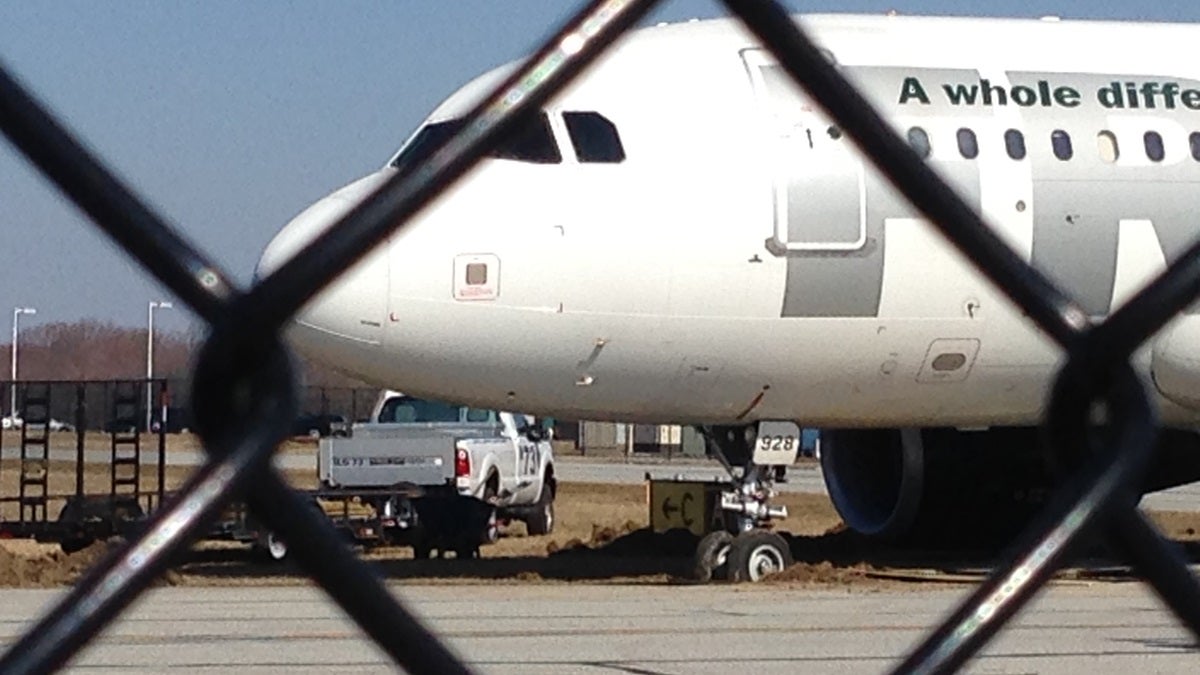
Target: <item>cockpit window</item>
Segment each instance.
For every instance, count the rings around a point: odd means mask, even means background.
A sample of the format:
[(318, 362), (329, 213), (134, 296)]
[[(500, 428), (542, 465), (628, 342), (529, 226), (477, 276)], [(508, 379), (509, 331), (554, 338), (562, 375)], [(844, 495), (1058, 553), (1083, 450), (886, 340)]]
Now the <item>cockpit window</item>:
[(555, 164), (562, 162), (562, 156), (554, 138), (547, 115), (543, 113), (539, 113), (529, 120), (518, 122), (516, 129), (490, 154), (496, 158), (537, 163)]
[(625, 152), (616, 127), (611, 121), (596, 112), (563, 112), (563, 118), (579, 162), (606, 163), (619, 163), (625, 159)]
[(445, 121), (430, 123), (423, 126), (392, 162), (393, 167), (402, 170), (411, 168), (427, 160), (434, 150), (455, 134), (462, 126), (462, 120), (449, 120)]
[[(542, 111), (532, 117), (517, 123), (517, 128), (499, 143), (488, 156), (493, 158), (534, 163), (553, 164), (562, 162), (562, 156), (552, 133), (547, 115)], [(460, 118), (425, 124), (392, 162), (393, 167), (402, 170), (408, 169), (428, 159), (432, 152), (463, 128), (465, 121)]]

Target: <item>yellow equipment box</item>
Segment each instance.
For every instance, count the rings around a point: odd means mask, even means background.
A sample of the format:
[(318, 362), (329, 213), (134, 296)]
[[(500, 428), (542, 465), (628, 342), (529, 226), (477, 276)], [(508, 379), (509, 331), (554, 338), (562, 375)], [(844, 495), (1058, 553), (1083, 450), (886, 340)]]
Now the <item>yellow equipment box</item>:
[(663, 532), (673, 529), (686, 529), (701, 537), (716, 529), (724, 529), (719, 505), (721, 492), (731, 488), (725, 481), (695, 480), (653, 479), (647, 474), (647, 496), (650, 525), (654, 532)]

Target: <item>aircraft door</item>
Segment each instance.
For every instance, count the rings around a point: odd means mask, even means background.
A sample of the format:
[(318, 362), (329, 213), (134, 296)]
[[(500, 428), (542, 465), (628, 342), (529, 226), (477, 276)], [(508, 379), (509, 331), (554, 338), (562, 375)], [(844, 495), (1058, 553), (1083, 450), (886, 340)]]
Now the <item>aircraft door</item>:
[(834, 125), (825, 120), (816, 107), (791, 80), (782, 67), (776, 64), (762, 50), (746, 50), (742, 52), (760, 109), (766, 119), (769, 137), (774, 206), (773, 231), (770, 246), (779, 255), (795, 252), (848, 252), (861, 250), (866, 243), (864, 166), (852, 149), (852, 142)]

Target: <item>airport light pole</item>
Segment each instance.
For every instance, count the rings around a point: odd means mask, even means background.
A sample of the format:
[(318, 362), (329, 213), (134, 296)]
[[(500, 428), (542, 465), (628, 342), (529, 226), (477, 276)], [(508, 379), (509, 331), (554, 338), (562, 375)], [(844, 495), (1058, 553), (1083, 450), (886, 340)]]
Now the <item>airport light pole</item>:
[(153, 404), (153, 389), (151, 381), (153, 374), (153, 350), (154, 328), (154, 309), (172, 309), (172, 303), (164, 301), (149, 301), (148, 306), (148, 326), (146, 372), (146, 416), (145, 429), (147, 433), (151, 431)]
[(10, 401), (11, 407), (10, 412), (11, 418), (15, 424), (16, 416), (16, 387), (18, 360), (18, 322), (20, 314), (36, 314), (36, 309), (31, 307), (16, 307), (13, 311), (11, 355), (11, 384)]

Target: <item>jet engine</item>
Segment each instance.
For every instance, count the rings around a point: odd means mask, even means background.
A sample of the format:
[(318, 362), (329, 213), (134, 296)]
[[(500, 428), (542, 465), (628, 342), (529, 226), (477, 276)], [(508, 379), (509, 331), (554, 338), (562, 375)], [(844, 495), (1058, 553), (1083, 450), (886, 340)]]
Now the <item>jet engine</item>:
[[(996, 547), (1009, 542), (1045, 503), (1057, 484), (1046, 464), (1039, 432), (1036, 428), (995, 428), (981, 431), (962, 431), (954, 429), (832, 430), (822, 431), (821, 463), (830, 498), (847, 526), (862, 534), (893, 542), (938, 547)], [(1191, 431), (1163, 430), (1143, 486), (1144, 492), (1200, 480), (1200, 437)]]

